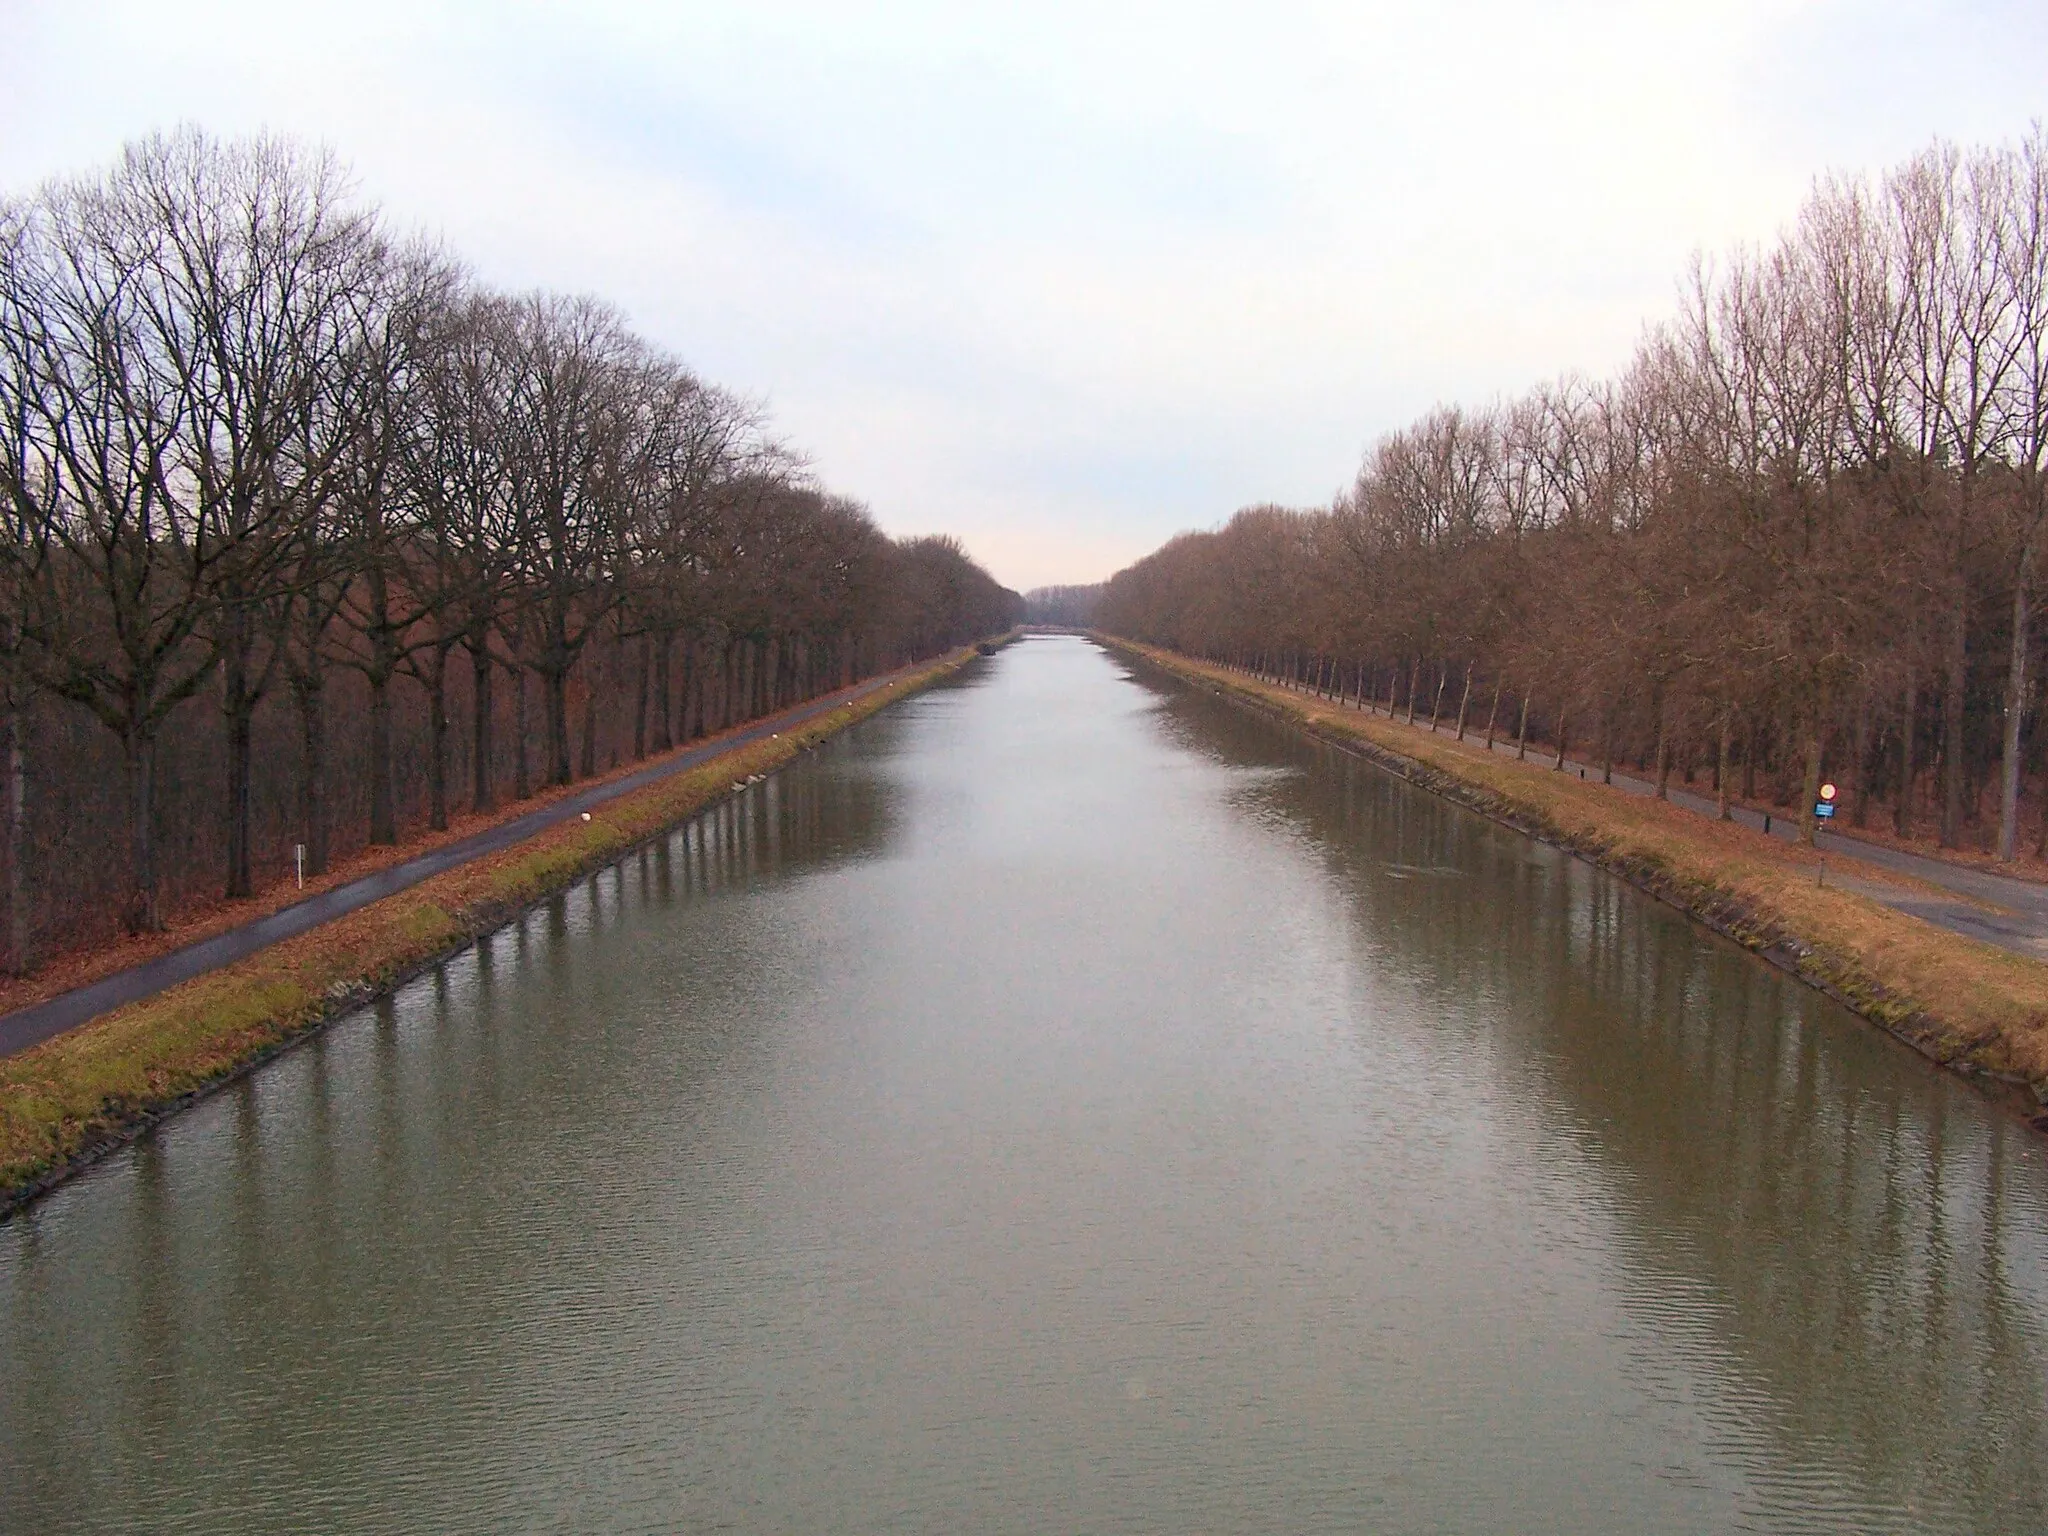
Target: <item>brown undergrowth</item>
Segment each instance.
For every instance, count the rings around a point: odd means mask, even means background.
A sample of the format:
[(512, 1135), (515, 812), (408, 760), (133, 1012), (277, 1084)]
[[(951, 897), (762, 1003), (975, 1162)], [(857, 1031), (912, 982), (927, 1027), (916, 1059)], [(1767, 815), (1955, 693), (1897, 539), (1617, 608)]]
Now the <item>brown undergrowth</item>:
[(284, 1049), (338, 1014), (357, 1008), (727, 795), (751, 777), (772, 771), (836, 732), (959, 669), (977, 654), (970, 646), (769, 739), (740, 746), (697, 767), (593, 809), (590, 820), (566, 822), (217, 971), (123, 1008), (0, 1062), (0, 1216), (13, 1210), (113, 1146)]
[[(1713, 821), (1679, 807), (1551, 771), (1547, 762), (1517, 762), (1453, 738), (1302, 694), (1156, 648), (1104, 637), (1104, 643), (1168, 671), (1222, 689), (1465, 806), (1605, 868), (1776, 963), (1956, 1072), (2016, 1088), (2031, 1087), (2038, 1102), (2048, 1103), (2048, 965), (1939, 928), (1856, 893), (1821, 885), (1818, 855), (1738, 824)], [(2038, 1108), (2021, 1095), (2004, 1095), (2018, 1107)]]

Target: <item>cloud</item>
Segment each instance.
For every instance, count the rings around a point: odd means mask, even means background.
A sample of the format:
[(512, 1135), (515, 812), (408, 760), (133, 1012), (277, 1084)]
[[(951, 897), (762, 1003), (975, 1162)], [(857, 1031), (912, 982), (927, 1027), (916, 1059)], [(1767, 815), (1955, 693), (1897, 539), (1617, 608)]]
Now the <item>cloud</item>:
[(437, 229), (492, 282), (602, 291), (708, 376), (763, 397), (830, 484), (868, 500), (892, 529), (956, 531), (1014, 585), (1097, 578), (1183, 526), (1212, 524), (1248, 500), (1319, 501), (1348, 478), (1368, 441), (1442, 398), (1483, 399), (1569, 368), (1602, 373), (1623, 363), (1644, 321), (1665, 311), (1688, 251), (1766, 235), (1789, 218), (1810, 175), (1830, 165), (1881, 166), (1937, 131), (1971, 139), (2014, 134), (2041, 111), (2048, 22), (2017, 6), (1945, 12), (1848, 4), (1274, 5), (684, 5), (85, 3), (10, 16), (20, 88), (0, 103), (0, 182), (15, 188), (108, 158), (125, 137), (187, 119), (224, 133), (269, 126), (331, 141), (398, 218)]

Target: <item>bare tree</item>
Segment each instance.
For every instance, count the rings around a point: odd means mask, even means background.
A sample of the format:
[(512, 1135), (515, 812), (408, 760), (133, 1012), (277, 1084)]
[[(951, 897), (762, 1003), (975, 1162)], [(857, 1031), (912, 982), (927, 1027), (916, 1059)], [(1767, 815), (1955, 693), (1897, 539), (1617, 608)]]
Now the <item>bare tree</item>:
[(571, 671), (608, 613), (613, 590), (607, 580), (620, 524), (628, 408), (622, 385), (639, 360), (635, 343), (617, 313), (597, 300), (542, 294), (514, 301), (510, 323), (520, 365), (507, 415), (508, 442), (515, 457), (510, 483), (519, 534), (520, 572), (532, 591), (538, 642), (533, 664), (543, 682), (549, 779), (558, 785), (572, 782), (567, 686)]
[[(164, 921), (158, 828), (175, 828), (182, 856), (168, 872), (173, 901), (219, 875), (229, 895), (249, 893), (280, 829), (304, 841), (316, 874), (339, 846), (394, 842), (416, 809), (421, 776), (396, 771), (400, 734), (423, 733), (425, 821), (446, 825), (461, 651), (468, 653), (472, 803), (489, 807), (503, 714), (493, 680), (510, 672), (514, 790), (528, 792), (527, 678), (541, 679), (549, 778), (571, 777), (570, 709), (581, 705), (583, 766), (630, 751), (777, 707), (877, 666), (1013, 622), (1019, 603), (952, 544), (885, 539), (862, 508), (827, 495), (766, 432), (758, 408), (706, 384), (635, 336), (617, 313), (595, 299), (484, 294), (431, 245), (388, 240), (330, 156), (272, 138), (219, 143), (189, 131), (134, 144), (115, 168), (0, 204), (0, 847), (7, 901), (0, 964), (26, 967), (29, 854), (127, 825), (122, 921), (140, 931)], [(38, 871), (37, 911), (58, 943), (91, 933), (110, 904), (102, 860), (49, 860)], [(329, 813), (329, 738), (369, 759), (367, 828)], [(39, 842), (28, 837), (23, 721), (30, 703), (57, 723), (38, 782)], [(174, 766), (225, 754), (226, 796), (197, 800), (183, 770), (158, 775), (165, 740)], [(279, 826), (267, 816), (270, 767), (296, 760), (297, 804)], [(90, 711), (122, 756), (118, 777), (93, 756), (110, 748), (69, 728), (74, 711)], [(681, 647), (680, 706), (670, 668)]]
[(156, 236), (139, 285), (152, 347), (179, 371), (187, 408), (170, 473), (214, 550), (205, 630), (218, 658), (227, 741), (227, 896), (252, 893), (250, 816), (252, 720), (282, 657), (263, 623), (266, 611), (291, 600), (300, 524), (317, 513), (346, 435), (342, 413), (333, 407), (353, 338), (353, 309), (382, 253), (374, 218), (354, 205), (344, 177), (332, 155), (307, 153), (288, 140), (258, 139), (224, 145), (190, 130), (143, 144), (133, 157), (135, 214)]
[(154, 143), (132, 148), (112, 173), (48, 186), (27, 209), (23, 234), (9, 244), (0, 302), (0, 342), (9, 352), (7, 416), (17, 425), (19, 465), (10, 476), (16, 516), (36, 527), (50, 554), (23, 573), (33, 587), (28, 632), (48, 687), (91, 710), (121, 744), (128, 788), (130, 888), (124, 918), (131, 932), (161, 927), (155, 844), (155, 774), (158, 737), (173, 710), (203, 687), (217, 660), (201, 633), (213, 610), (214, 576), (226, 553), (215, 520), (197, 516), (182, 468), (195, 410), (190, 372), (158, 317), (171, 298), (153, 290), (165, 236), (151, 213)]
[[(2013, 473), (2009, 499), (2015, 556), (2000, 771), (1998, 857), (2008, 863), (2017, 856), (2023, 729), (2031, 698), (2028, 665), (2033, 642), (2032, 599), (2048, 528), (2048, 130), (2038, 125), (2013, 159), (2009, 192), (1999, 222), (1998, 274), (2007, 291), (2003, 307), (2013, 331), (2012, 365), (1999, 400), (1999, 436)], [(2048, 840), (2048, 812), (2044, 812), (2044, 840)]]

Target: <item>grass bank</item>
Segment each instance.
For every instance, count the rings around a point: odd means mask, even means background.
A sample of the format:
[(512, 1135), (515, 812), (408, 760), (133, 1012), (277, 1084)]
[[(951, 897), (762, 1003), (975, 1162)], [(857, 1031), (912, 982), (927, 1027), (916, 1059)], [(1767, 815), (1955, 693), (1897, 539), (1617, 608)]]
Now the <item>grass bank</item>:
[(589, 820), (564, 822), (498, 854), (483, 857), (238, 962), (111, 1013), (0, 1062), (0, 1218), (167, 1115), (257, 1066), (338, 1015), (360, 1007), (571, 885), (857, 721), (967, 665), (978, 653), (970, 646), (768, 739), (739, 746), (697, 767), (593, 809)]
[[(1932, 926), (1853, 892), (1818, 884), (1819, 856), (1747, 828), (1550, 770), (1548, 761), (1519, 761), (1452, 738), (1246, 677), (1233, 671), (1132, 642), (1100, 637), (1112, 649), (1222, 691), (1367, 758), (1428, 790), (1596, 864), (1781, 966), (1943, 1065), (1984, 1084), (2016, 1109), (2032, 1113), (2048, 1102), (2048, 965)], [(2048, 1129), (2048, 1115), (2030, 1113), (2038, 1128)]]

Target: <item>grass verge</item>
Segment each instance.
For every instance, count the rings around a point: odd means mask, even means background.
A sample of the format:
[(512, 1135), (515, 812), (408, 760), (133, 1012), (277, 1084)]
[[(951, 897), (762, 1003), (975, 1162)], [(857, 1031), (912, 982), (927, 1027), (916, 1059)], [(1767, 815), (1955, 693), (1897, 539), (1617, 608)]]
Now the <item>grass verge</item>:
[(496, 855), (481, 858), (236, 963), (121, 1009), (0, 1062), (0, 1218), (149, 1126), (260, 1064), (340, 1014), (356, 1009), (710, 805), (862, 718), (958, 670), (977, 656), (970, 646), (767, 740), (751, 743), (593, 810), (590, 820), (560, 824)]
[[(1099, 636), (1112, 649), (1228, 693), (1371, 760), (1428, 790), (1594, 863), (1786, 969), (1953, 1071), (2006, 1090), (1993, 1095), (2026, 1113), (2048, 1104), (2048, 964), (1932, 926), (1860, 894), (1818, 884), (1818, 856), (1752, 829), (1550, 771), (1548, 762), (1519, 762), (1437, 734), (1245, 677), (1233, 671), (1147, 646)], [(2037, 1129), (2048, 1129), (2048, 1115), (2029, 1113)]]

